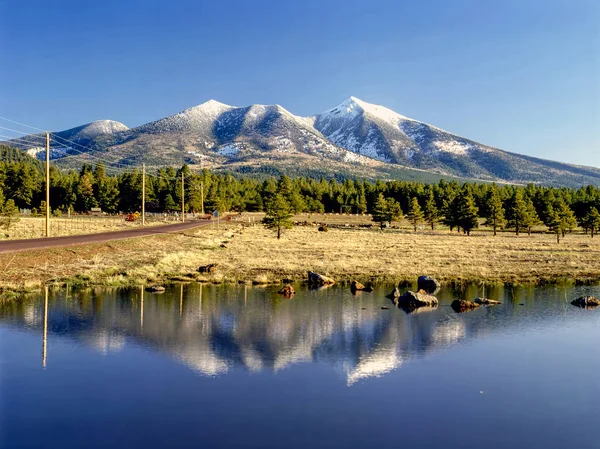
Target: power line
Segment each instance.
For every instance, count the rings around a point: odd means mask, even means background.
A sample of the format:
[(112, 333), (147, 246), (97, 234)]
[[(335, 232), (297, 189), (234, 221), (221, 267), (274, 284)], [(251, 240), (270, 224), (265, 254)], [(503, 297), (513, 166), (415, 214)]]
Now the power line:
[(8, 118), (0, 117), (0, 119), (22, 126), (39, 131), (44, 132), (46, 132), (47, 131), (39, 128), (38, 128), (25, 124), (9, 119)]
[(5, 127), (1, 126), (0, 125), (0, 129), (3, 129), (7, 131), (13, 132), (24, 135), (28, 135), (29, 136), (33, 134), (29, 133), (28, 133), (20, 131)]
[[(0, 134), (0, 138), (4, 138), (9, 139), (4, 141), (0, 141), (1, 144), (10, 145), (8, 144), (17, 141), (16, 144), (18, 144), (37, 145), (36, 143), (30, 140), (28, 140), (24, 138), (15, 138), (8, 136), (7, 136)], [(40, 143), (39, 146), (42, 147), (44, 146), (43, 143)]]
[[(58, 144), (69, 149), (78, 154), (68, 154), (59, 158), (55, 158), (54, 161), (70, 157), (78, 157), (85, 156), (91, 159), (91, 163), (98, 161), (108, 165), (113, 171), (123, 170), (126, 172), (132, 169), (131, 165), (111, 161), (100, 157), (94, 154), (100, 150), (90, 148), (78, 143), (52, 133), (50, 133), (52, 139)], [(42, 129), (13, 120), (1, 116), (0, 119), (41, 132), (47, 132)], [(17, 133), (35, 138), (41, 138), (36, 135), (31, 134), (5, 127), (0, 126), (0, 128), (8, 131)], [(147, 174), (166, 181), (178, 181), (178, 176), (174, 176), (170, 177), (161, 175), (157, 173), (155, 175)], [(31, 145), (35, 146), (35, 144), (22, 138), (15, 137), (9, 140), (22, 140), (27, 143), (21, 145)], [(74, 148), (71, 145), (79, 147), (87, 151), (81, 151)]]

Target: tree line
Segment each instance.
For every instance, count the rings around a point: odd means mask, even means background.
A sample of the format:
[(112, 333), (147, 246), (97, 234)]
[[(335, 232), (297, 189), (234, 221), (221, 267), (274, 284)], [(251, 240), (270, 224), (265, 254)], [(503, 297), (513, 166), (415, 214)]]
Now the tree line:
[[(592, 185), (575, 189), (551, 187), (531, 184), (523, 186), (441, 180), (433, 184), (414, 181), (372, 181), (347, 179), (343, 181), (282, 176), (263, 179), (212, 172), (208, 170), (193, 171), (185, 165), (179, 168), (167, 167), (146, 175), (146, 209), (151, 212), (172, 212), (181, 209), (181, 174), (184, 179), (185, 208), (188, 212), (213, 211), (267, 211), (283, 210), (283, 215), (304, 212), (342, 212), (368, 214), (382, 227), (403, 217), (410, 221), (415, 230), (425, 225), (433, 229), (440, 224), (467, 234), (479, 226), (479, 218), (485, 218), (485, 224), (493, 229), (494, 234), (501, 229), (510, 229), (517, 233), (530, 233), (533, 227), (543, 224), (559, 238), (579, 226), (593, 236), (600, 229), (600, 188)], [(50, 178), (50, 195), (53, 214), (57, 215), (71, 211), (86, 213), (97, 206), (108, 213), (140, 211), (142, 199), (142, 170), (133, 170), (117, 174), (100, 163), (96, 165), (83, 165), (79, 171), (62, 171), (51, 165)], [(0, 210), (6, 206), (42, 212), (45, 207), (45, 177), (43, 164), (15, 149), (0, 146)]]

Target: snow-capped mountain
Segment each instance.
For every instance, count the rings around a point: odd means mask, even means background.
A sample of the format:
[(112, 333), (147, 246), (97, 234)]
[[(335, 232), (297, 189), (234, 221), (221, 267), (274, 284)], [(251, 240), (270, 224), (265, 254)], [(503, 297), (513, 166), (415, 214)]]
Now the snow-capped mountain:
[[(253, 105), (246, 107), (235, 107), (211, 100), (171, 116), (131, 129), (118, 122), (104, 120), (51, 134), (51, 156), (59, 165), (71, 166), (100, 159), (131, 165), (147, 164), (157, 166), (182, 163), (247, 172), (277, 173), (282, 172), (314, 174), (321, 176), (334, 173), (374, 178), (431, 178), (432, 173), (439, 178), (445, 176), (511, 182), (535, 182), (564, 185), (600, 184), (600, 169), (549, 161), (502, 151), (456, 135), (429, 124), (406, 117), (382, 106), (371, 104), (352, 96), (337, 106), (313, 117), (296, 116), (279, 105)], [(37, 134), (7, 143), (38, 155), (44, 147), (44, 135)]]

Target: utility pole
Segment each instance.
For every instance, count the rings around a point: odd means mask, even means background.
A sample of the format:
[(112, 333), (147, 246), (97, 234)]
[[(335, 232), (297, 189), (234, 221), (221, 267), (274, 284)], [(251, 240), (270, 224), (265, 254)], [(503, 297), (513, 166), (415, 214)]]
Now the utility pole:
[(182, 210), (182, 214), (181, 219), (183, 223), (185, 220), (185, 209), (184, 190), (184, 175), (182, 171), (181, 178), (181, 198)]
[(50, 133), (46, 132), (46, 213), (45, 232), (45, 236), (48, 237), (50, 236), (50, 143), (49, 145), (50, 139), (49, 134)]
[(145, 190), (146, 190), (145, 186), (146, 176), (145, 163), (143, 163), (142, 187), (142, 226), (145, 226)]
[(201, 212), (203, 216), (204, 214), (204, 184), (202, 180), (201, 182)]

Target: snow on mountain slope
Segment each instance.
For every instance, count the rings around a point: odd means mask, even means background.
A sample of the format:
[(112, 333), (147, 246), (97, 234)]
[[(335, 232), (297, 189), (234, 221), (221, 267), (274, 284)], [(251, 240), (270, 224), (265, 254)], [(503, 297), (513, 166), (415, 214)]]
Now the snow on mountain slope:
[[(273, 166), (300, 169), (302, 164), (321, 173), (338, 165), (346, 172), (362, 173), (379, 171), (383, 177), (390, 173), (404, 173), (411, 169), (446, 176), (514, 182), (535, 182), (566, 185), (600, 184), (600, 169), (554, 162), (507, 152), (461, 137), (429, 124), (409, 118), (383, 106), (368, 103), (352, 96), (337, 106), (313, 117), (299, 117), (279, 105), (253, 105), (245, 107), (235, 107), (211, 100), (168, 117), (130, 129), (121, 123), (108, 120), (94, 122), (51, 135), (52, 158), (74, 155), (80, 151), (89, 150), (87, 162), (93, 162), (100, 151), (104, 159), (132, 165), (146, 164), (156, 166), (186, 163), (217, 167), (244, 166), (246, 170), (270, 170)], [(45, 143), (43, 133), (23, 137), (9, 144), (40, 156)], [(84, 156), (62, 159), (66, 167), (81, 162)], [(80, 144), (76, 153), (64, 139)]]

